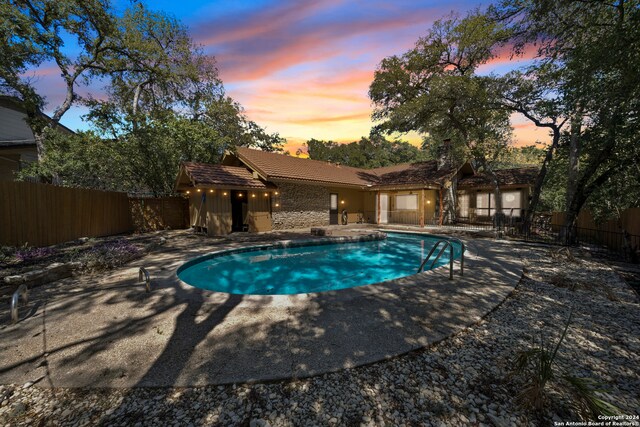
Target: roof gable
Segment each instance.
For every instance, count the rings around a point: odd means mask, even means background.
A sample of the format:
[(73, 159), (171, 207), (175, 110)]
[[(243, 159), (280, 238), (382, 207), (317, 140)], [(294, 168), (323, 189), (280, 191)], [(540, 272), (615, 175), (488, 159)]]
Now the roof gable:
[[(539, 169), (535, 167), (529, 167), (527, 168), (517, 168), (497, 170), (495, 172), (498, 179), (498, 183), (502, 186), (507, 185), (532, 185), (535, 181), (539, 172)], [(482, 173), (476, 173), (476, 174), (463, 177), (459, 182), (460, 187), (494, 186), (491, 178), (488, 174)]]
[(254, 178), (251, 172), (244, 167), (229, 166), (218, 164), (213, 164), (190, 162), (182, 162), (176, 185), (177, 188), (185, 183), (185, 178), (187, 178), (191, 186), (197, 187), (198, 186), (211, 187), (238, 188), (271, 189), (276, 188), (272, 184), (263, 182), (262, 180)]
[(242, 147), (237, 147), (236, 152), (239, 159), (266, 179), (271, 180), (298, 180), (341, 185), (366, 186), (370, 183), (360, 176), (361, 169), (335, 165), (327, 162), (290, 156)]

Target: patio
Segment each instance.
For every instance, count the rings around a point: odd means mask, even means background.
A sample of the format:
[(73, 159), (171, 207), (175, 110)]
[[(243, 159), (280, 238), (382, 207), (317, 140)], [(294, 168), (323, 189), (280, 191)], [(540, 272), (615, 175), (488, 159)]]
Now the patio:
[[(283, 296), (229, 295), (200, 290), (181, 283), (175, 275), (176, 268), (191, 257), (216, 249), (252, 245), (256, 242), (304, 236), (300, 232), (237, 236), (236, 240), (204, 238), (184, 232), (176, 232), (162, 249), (123, 268), (98, 276), (67, 279), (31, 291), (32, 314), (14, 326), (0, 328), (1, 346), (0, 384), (34, 382), (43, 387), (97, 387), (188, 386), (304, 377), (370, 363), (402, 354), (440, 341), (475, 323), (501, 303), (519, 281), (523, 268), (514, 243), (487, 240), (469, 240), (465, 276), (449, 281), (445, 269), (380, 284), (327, 293)], [(145, 266), (150, 271), (154, 290), (145, 294), (143, 285), (136, 284), (138, 266)], [(2, 318), (9, 319), (3, 307)]]

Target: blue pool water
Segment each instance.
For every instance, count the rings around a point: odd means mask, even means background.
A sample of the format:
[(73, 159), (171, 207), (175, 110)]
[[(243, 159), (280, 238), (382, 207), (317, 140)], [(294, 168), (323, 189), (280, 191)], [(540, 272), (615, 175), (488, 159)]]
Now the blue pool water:
[[(312, 293), (362, 286), (415, 274), (421, 262), (439, 238), (434, 236), (415, 234), (389, 233), (387, 240), (353, 243), (256, 250), (246, 252), (230, 253), (219, 256), (199, 258), (185, 264), (178, 271), (179, 278), (187, 284), (207, 290), (236, 294), (251, 294), (266, 295)], [(449, 262), (449, 249), (438, 262), (437, 266), (443, 265)], [(458, 243), (454, 243), (454, 258), (459, 258), (461, 249)]]

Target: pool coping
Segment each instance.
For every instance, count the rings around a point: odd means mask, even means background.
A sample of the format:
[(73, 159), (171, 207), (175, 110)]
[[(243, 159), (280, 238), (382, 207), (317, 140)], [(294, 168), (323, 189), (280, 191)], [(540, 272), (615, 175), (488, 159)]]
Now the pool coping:
[[(448, 265), (438, 266), (432, 269), (394, 279), (348, 288), (327, 291), (292, 294), (241, 294), (243, 299), (239, 304), (229, 302), (227, 297), (234, 294), (206, 289), (191, 285), (181, 280), (178, 275), (181, 270), (204, 260), (236, 253), (257, 252), (274, 249), (353, 243), (386, 240), (387, 233), (410, 234), (447, 239), (447, 237), (418, 231), (392, 230), (387, 230), (356, 236), (328, 236), (322, 240), (308, 239), (299, 239), (279, 241), (265, 244), (253, 245), (225, 249), (209, 252), (186, 261), (174, 270), (172, 278), (180, 289), (180, 299), (191, 300), (206, 296), (208, 301), (224, 306), (232, 305), (237, 308), (296, 307), (305, 302), (325, 296), (343, 301), (365, 298), (384, 292), (392, 292), (400, 286), (423, 285), (429, 282), (430, 275), (439, 273), (443, 268), (448, 268)], [(472, 260), (473, 258), (465, 250), (465, 260)], [(457, 274), (454, 266), (454, 275)]]

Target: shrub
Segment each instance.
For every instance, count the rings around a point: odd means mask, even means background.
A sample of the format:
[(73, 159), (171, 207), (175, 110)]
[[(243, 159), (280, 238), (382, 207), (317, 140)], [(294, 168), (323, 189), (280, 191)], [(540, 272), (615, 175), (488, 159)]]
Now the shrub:
[(85, 263), (88, 269), (99, 270), (113, 268), (124, 264), (141, 251), (138, 248), (123, 238), (101, 243), (96, 245), (81, 255), (81, 261)]
[(37, 248), (25, 247), (16, 251), (14, 257), (21, 263), (25, 264), (29, 264), (40, 261), (43, 257), (44, 258), (51, 256), (55, 254), (55, 249), (50, 247), (43, 247)]
[(0, 265), (5, 266), (6, 266), (16, 261), (15, 254), (15, 248), (7, 246), (0, 246)]
[(513, 366), (510, 376), (521, 375), (525, 382), (516, 398), (521, 405), (534, 411), (541, 415), (548, 401), (548, 393), (549, 385), (553, 384), (557, 390), (566, 394), (578, 412), (584, 417), (596, 417), (600, 415), (615, 415), (620, 412), (618, 408), (600, 398), (599, 394), (605, 392), (601, 385), (592, 379), (576, 377), (560, 370), (556, 362), (558, 352), (567, 334), (573, 315), (573, 309), (571, 309), (567, 322), (560, 337), (555, 345), (547, 345), (542, 334), (539, 343), (534, 343), (530, 349), (518, 352), (513, 362)]

